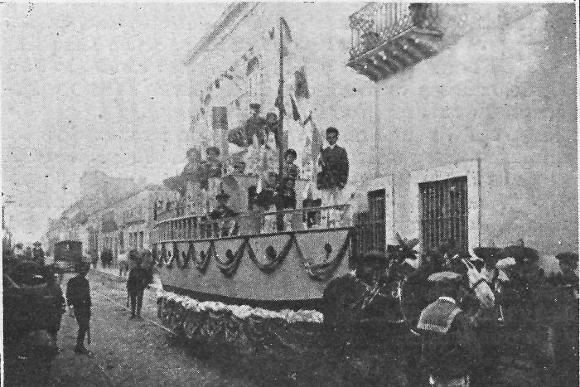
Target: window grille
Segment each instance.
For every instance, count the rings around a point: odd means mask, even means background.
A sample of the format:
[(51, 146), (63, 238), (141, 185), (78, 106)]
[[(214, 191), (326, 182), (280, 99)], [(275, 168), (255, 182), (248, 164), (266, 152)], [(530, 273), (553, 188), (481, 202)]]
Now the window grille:
[(385, 189), (381, 190), (368, 192), (368, 212), (356, 214), (355, 220), (354, 251), (354, 256), (360, 256), (371, 251), (385, 251)]
[(468, 207), (467, 200), (468, 196), (467, 187), (467, 177), (466, 176), (437, 181), (422, 183), (419, 184), (420, 199), (421, 205), (421, 237), (424, 250), (432, 250), (438, 247), (445, 241), (451, 239), (454, 241), (457, 249), (462, 252), (467, 252), (468, 248)]

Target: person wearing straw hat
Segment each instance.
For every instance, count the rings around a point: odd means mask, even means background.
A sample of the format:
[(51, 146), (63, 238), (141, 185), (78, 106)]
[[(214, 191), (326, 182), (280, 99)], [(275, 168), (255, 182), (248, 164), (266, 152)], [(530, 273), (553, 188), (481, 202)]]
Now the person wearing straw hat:
[(435, 273), (429, 276), (428, 280), (435, 288), (439, 298), (424, 309), (421, 313), (417, 326), (422, 335), (422, 357), (428, 368), (430, 386), (470, 386), (470, 375), (480, 358), (480, 346), (470, 321), (458, 303), (460, 287), (462, 276), (454, 272), (445, 271)]

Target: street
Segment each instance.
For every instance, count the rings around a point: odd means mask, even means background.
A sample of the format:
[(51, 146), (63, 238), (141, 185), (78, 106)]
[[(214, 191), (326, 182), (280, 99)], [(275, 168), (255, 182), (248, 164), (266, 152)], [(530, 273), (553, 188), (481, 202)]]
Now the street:
[[(153, 323), (157, 321), (154, 291), (146, 291), (143, 308), (143, 320), (129, 320), (129, 312), (122, 307), (125, 303), (124, 284), (108, 280), (100, 274), (91, 273), (90, 279), (93, 304), (91, 322), (92, 343), (88, 348), (92, 352), (91, 356), (78, 355), (73, 352), (76, 338), (77, 323), (67, 312), (63, 315), (58, 341), (61, 351), (52, 364), (49, 380), (43, 380), (39, 385), (60, 386), (183, 386), (187, 385), (206, 386), (246, 386), (260, 384), (233, 368), (229, 369), (219, 368), (219, 358), (204, 359), (204, 355), (196, 356), (170, 337), (170, 334)], [(30, 385), (27, 379), (14, 383), (10, 383), (7, 375), (7, 385)], [(68, 277), (65, 277), (62, 285), (64, 290)]]

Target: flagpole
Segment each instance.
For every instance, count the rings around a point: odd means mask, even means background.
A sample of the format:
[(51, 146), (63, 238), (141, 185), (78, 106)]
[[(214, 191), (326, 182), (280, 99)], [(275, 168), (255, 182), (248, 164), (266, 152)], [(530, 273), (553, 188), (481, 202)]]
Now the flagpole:
[[(279, 165), (278, 180), (278, 190), (277, 194), (278, 198), (281, 198), (283, 193), (283, 187), (282, 185), (283, 181), (282, 177), (284, 165), (283, 162), (284, 155), (283, 136), (283, 118), (284, 114), (283, 91), (284, 82), (283, 71), (283, 59), (284, 53), (283, 38), (284, 40), (283, 31), (283, 18), (280, 16), (279, 30), (280, 41), (279, 50), (279, 70), (280, 70), (278, 95), (279, 101), (278, 105), (279, 113), (278, 138)], [(283, 229), (283, 216), (280, 212), (276, 217), (277, 229)], [(283, 209), (277, 205), (277, 210)], [(278, 203), (282, 203), (279, 199)]]
[(283, 44), (283, 20), (280, 16), (279, 37), (280, 35), (279, 54), (279, 69), (280, 73), (279, 78), (279, 88), (278, 92), (279, 104), (278, 108), (279, 110), (278, 140), (279, 162), (279, 188), (280, 194), (282, 191), (282, 184), (283, 160), (284, 156), (283, 155), (284, 148), (283, 143), (283, 117), (284, 113), (283, 92), (284, 81), (283, 70), (283, 53), (284, 49)]

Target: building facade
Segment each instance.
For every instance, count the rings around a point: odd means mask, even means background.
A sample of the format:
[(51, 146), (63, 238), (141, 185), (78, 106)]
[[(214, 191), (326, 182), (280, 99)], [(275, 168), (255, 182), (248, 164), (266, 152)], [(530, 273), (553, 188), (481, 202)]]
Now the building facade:
[[(283, 43), (286, 110), (292, 113), (291, 96), (302, 119), (309, 114), (320, 131), (333, 125), (340, 130), (339, 144), (347, 148), (351, 168), (348, 187), (358, 218), (376, 225), (373, 237), (378, 248), (395, 242), (395, 232), (409, 238), (418, 236), (424, 251), (451, 237), (463, 248), (479, 246), (504, 246), (520, 241), (546, 255), (578, 250), (576, 102), (576, 54), (573, 4), (524, 4), (280, 3), (235, 3), (227, 8), (212, 30), (192, 49), (186, 61), (191, 81), (191, 130), (195, 142), (224, 147), (224, 125), (213, 125), (215, 108), (227, 108), (226, 127), (233, 128), (248, 117), (248, 103), (261, 103), (263, 112), (279, 112), (274, 103), (278, 92), (280, 39)], [(290, 113), (283, 119), (291, 147), (305, 145), (299, 157), (307, 158), (311, 127), (297, 125)]]

